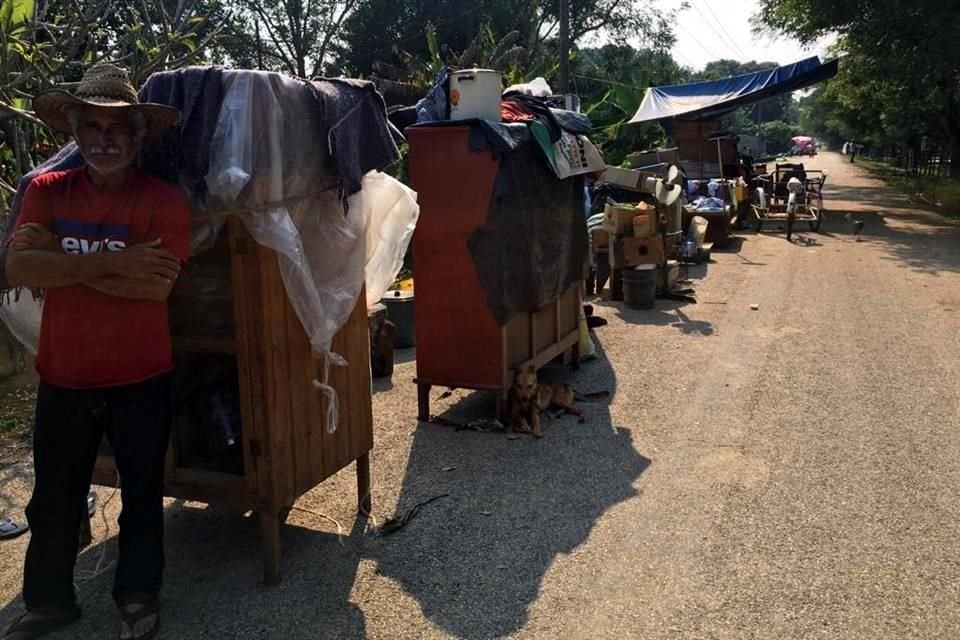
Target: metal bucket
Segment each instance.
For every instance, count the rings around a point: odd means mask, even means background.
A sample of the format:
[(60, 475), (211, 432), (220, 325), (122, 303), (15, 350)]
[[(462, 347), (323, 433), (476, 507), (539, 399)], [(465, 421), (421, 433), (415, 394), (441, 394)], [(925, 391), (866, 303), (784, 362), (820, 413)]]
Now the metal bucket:
[(623, 297), (625, 305), (631, 308), (642, 309), (649, 309), (655, 307), (657, 276), (657, 265), (647, 264), (630, 269), (622, 270), (623, 290)]
[(409, 348), (415, 346), (414, 303), (414, 291), (389, 290), (381, 302), (386, 306), (388, 318), (396, 327), (395, 348)]

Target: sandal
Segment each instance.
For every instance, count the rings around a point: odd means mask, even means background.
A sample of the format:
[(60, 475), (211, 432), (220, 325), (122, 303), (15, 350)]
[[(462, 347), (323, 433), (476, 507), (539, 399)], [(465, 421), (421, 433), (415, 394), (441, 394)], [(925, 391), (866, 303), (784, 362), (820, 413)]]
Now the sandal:
[(7, 517), (0, 519), (0, 539), (13, 539), (25, 533), (30, 527), (24, 523), (19, 523)]
[[(121, 607), (120, 614), (122, 622), (126, 624), (132, 634), (128, 640), (149, 640), (155, 637), (159, 631), (160, 623), (158, 602), (155, 599), (152, 603), (144, 603), (143, 607), (135, 612), (130, 612), (125, 607)], [(135, 635), (134, 630), (137, 624), (151, 616), (155, 616), (155, 621), (153, 625), (147, 632), (142, 635)], [(131, 603), (125, 606), (131, 606), (138, 603)]]
[(75, 605), (72, 609), (50, 617), (26, 619), (30, 612), (22, 614), (5, 632), (4, 639), (29, 640), (36, 640), (65, 627), (78, 620), (81, 616), (81, 608)]

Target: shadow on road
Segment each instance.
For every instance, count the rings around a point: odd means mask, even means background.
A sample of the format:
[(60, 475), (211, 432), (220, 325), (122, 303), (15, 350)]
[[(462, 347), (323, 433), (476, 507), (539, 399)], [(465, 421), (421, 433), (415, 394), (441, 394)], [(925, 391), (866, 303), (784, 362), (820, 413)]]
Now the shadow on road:
[[(357, 577), (362, 561), (374, 561), (380, 574), (414, 599), (430, 622), (455, 638), (500, 638), (521, 629), (553, 563), (585, 542), (603, 512), (637, 495), (634, 485), (651, 461), (634, 449), (630, 432), (612, 423), (607, 400), (578, 404), (587, 416), (584, 425), (572, 417), (544, 419), (545, 438), (508, 440), (502, 432), (481, 433), (428, 424), (417, 425), (397, 504), (397, 514), (440, 493), (448, 496), (423, 507), (404, 529), (383, 537), (366, 531), (366, 518), (359, 517), (333, 525), (320, 512), (293, 512), (283, 530), (283, 583), (274, 587), (263, 586), (257, 517), (195, 503), (176, 501), (165, 509), (167, 562), (162, 613), (164, 638), (365, 638), (367, 626), (363, 611), (350, 598), (362, 586)], [(117, 539), (115, 522), (111, 522), (109, 535), (79, 555), (77, 575), (85, 617), (59, 638), (113, 637), (117, 620), (110, 594)], [(581, 392), (617, 391), (614, 370), (602, 356), (584, 363), (577, 373), (555, 364), (543, 369), (543, 379), (570, 382)], [(494, 399), (485, 393), (468, 393), (447, 407), (444, 416), (466, 421), (493, 416)], [(0, 624), (6, 625), (23, 610), (18, 597), (0, 610)], [(11, 555), (22, 563), (25, 538)], [(101, 574), (85, 580), (99, 566)]]
[[(426, 617), (458, 639), (506, 637), (526, 624), (529, 606), (537, 598), (544, 576), (558, 557), (569, 553), (585, 542), (598, 518), (609, 508), (636, 495), (634, 483), (651, 462), (633, 448), (629, 431), (613, 425), (606, 402), (577, 404), (587, 414), (584, 425), (571, 416), (543, 420), (545, 437), (537, 441), (528, 435), (511, 441), (501, 432), (458, 431), (454, 428), (421, 423), (417, 429), (402, 486), (398, 512), (441, 493), (450, 495), (425, 507), (405, 529), (393, 535), (367, 541), (367, 555), (377, 561), (379, 573), (396, 581), (419, 602)], [(581, 392), (607, 391), (616, 394), (616, 379), (610, 363), (602, 357), (584, 363), (577, 373), (554, 364), (541, 371), (541, 379), (568, 382)], [(495, 401), (491, 394), (471, 393), (453, 404), (441, 415), (451, 420), (462, 422), (495, 416)]]
[(683, 310), (690, 303), (681, 301), (658, 299), (653, 309), (633, 309), (628, 307), (622, 302), (616, 302), (608, 300), (596, 300), (594, 304), (615, 309), (618, 315), (624, 322), (632, 324), (642, 324), (663, 327), (667, 326), (676, 328), (685, 335), (696, 335), (709, 336), (715, 334), (715, 326), (711, 322), (691, 320)]
[[(278, 587), (266, 587), (258, 578), (262, 573), (257, 517), (203, 505), (178, 501), (165, 509), (166, 564), (161, 616), (163, 638), (362, 638), (366, 636), (364, 613), (349, 601), (364, 545), (365, 518), (357, 518), (351, 529), (339, 535), (287, 524), (283, 531), (285, 577)], [(110, 595), (117, 549), (116, 522), (110, 522), (110, 537), (88, 548), (78, 556), (75, 578), (85, 616), (56, 638), (84, 639), (114, 637), (118, 618)], [(18, 597), (0, 611), (3, 630), (24, 608)], [(101, 499), (107, 499), (110, 491), (100, 491)]]
[[(874, 244), (887, 253), (885, 259), (895, 261), (914, 271), (930, 274), (946, 271), (960, 272), (960, 226), (947, 222), (942, 216), (921, 210), (911, 212), (879, 213), (849, 212), (852, 217), (864, 223), (861, 238), (863, 242)], [(851, 242), (855, 241), (852, 228), (844, 216), (847, 212), (834, 210), (831, 228), (837, 231), (838, 237)]]

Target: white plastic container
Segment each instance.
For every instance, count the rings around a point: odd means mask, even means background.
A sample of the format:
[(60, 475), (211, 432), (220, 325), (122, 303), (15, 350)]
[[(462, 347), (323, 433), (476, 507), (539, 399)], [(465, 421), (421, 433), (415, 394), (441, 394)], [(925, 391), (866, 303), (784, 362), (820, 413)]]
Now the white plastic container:
[(460, 120), (476, 118), (501, 122), (500, 106), (502, 90), (501, 75), (496, 71), (485, 69), (471, 69), (452, 72), (449, 78), (449, 90), (450, 120)]

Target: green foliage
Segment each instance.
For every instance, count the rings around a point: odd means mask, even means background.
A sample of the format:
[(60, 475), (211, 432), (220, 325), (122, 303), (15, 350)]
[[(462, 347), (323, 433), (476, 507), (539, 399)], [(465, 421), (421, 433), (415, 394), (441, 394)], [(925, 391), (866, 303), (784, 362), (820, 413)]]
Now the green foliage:
[(785, 153), (791, 148), (791, 138), (798, 135), (796, 125), (781, 121), (772, 121), (761, 124), (759, 128), (759, 135), (765, 138), (767, 146), (768, 153), (775, 154)]
[(280, 71), (302, 78), (316, 77), (324, 74), (341, 33), (343, 24), (352, 14), (359, 0), (232, 0), (241, 12), (234, 21), (234, 41), (228, 44), (228, 50), (237, 58), (251, 62), (246, 66)]
[(34, 18), (35, 8), (35, 4), (34, 0), (0, 0), (0, 27), (6, 33), (18, 33), (13, 29), (18, 28), (22, 31), (28, 22)]
[[(490, 40), (497, 41), (514, 31), (518, 34), (515, 44), (529, 52), (530, 68), (555, 69), (558, 26), (558, 3), (554, 0), (474, 0), (467, 4), (460, 0), (401, 1), (395, 0), (359, 0), (355, 11), (344, 22), (343, 36), (337, 52), (336, 63), (338, 71), (352, 75), (369, 75), (374, 72), (374, 63), (380, 61), (392, 64), (402, 64), (401, 51), (423, 60), (431, 58), (424, 36), (425, 25), (434, 25), (441, 42), (451, 51), (467, 52), (478, 33), (489, 28)], [(668, 50), (674, 41), (670, 23), (674, 13), (659, 11), (645, 0), (580, 0), (571, 3), (571, 42), (576, 44), (589, 35), (603, 33), (615, 41), (640, 40), (657, 50)]]
[(952, 148), (954, 177), (960, 177), (960, 97), (960, 15), (956, 2), (938, 0), (918, 0), (908, 3), (897, 0), (761, 0), (760, 21), (767, 29), (790, 34), (808, 41), (829, 33), (839, 34), (835, 52), (842, 55), (839, 76), (805, 105), (806, 120), (834, 138), (850, 138), (870, 144), (915, 149), (925, 141)]
[(101, 59), (115, 61), (129, 68), (134, 82), (139, 84), (154, 71), (178, 67), (207, 60), (207, 52), (215, 46), (223, 32), (222, 25), (215, 25), (211, 19), (224, 13), (220, 0), (91, 0), (81, 3), (70, 0), (53, 0), (37, 4), (39, 14), (34, 17), (34, 7), (23, 0), (0, 0), (0, 127), (0, 193), (5, 206), (20, 177), (62, 144), (63, 138), (52, 133), (29, 110), (32, 96), (55, 85), (79, 80), (85, 68)]
[(885, 162), (862, 159), (858, 155), (857, 164), (875, 176), (883, 180), (895, 189), (925, 204), (936, 206), (946, 216), (953, 219), (955, 223), (960, 222), (960, 181), (930, 176), (914, 175), (889, 163)]

